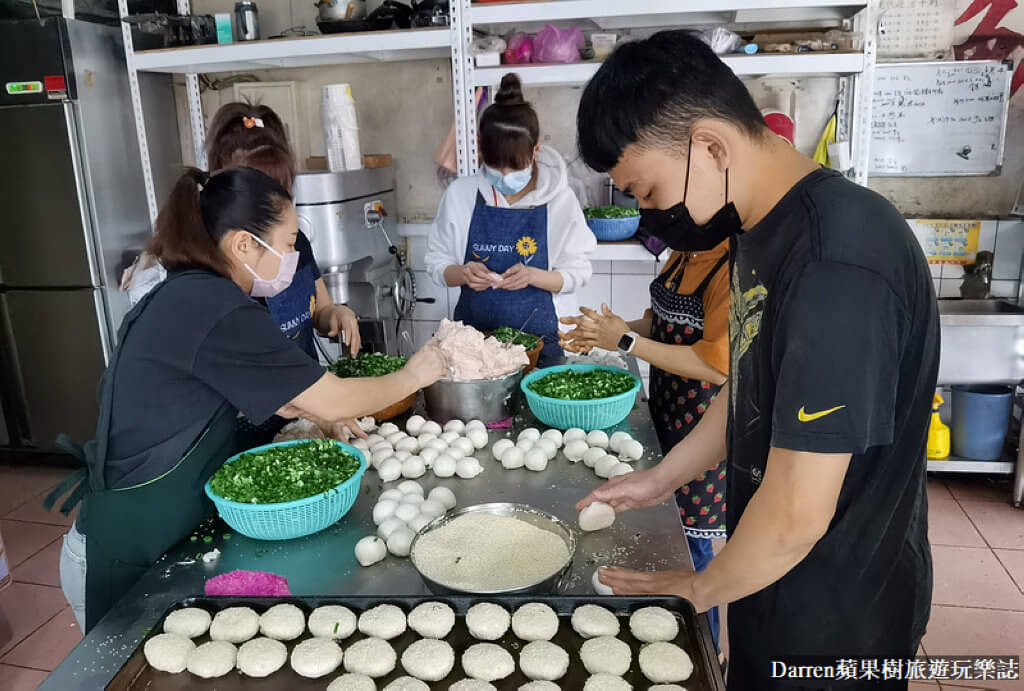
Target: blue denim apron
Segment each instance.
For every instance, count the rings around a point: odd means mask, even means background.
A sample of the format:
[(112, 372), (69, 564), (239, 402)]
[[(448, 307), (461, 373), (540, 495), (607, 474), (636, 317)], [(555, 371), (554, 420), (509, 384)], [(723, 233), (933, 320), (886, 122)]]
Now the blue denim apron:
[(316, 287), (312, 264), (307, 264), (296, 271), (292, 282), (280, 295), (264, 300), (271, 316), (284, 334), (294, 341), (300, 348), (314, 359), (318, 361), (318, 355), (314, 345), (314, 322), (313, 317), (315, 310)]
[[(547, 206), (541, 206), (525, 209), (513, 209), (487, 205), (479, 190), (469, 229), (464, 262), (481, 262), (492, 272), (501, 274), (519, 262), (543, 270), (548, 270)], [(520, 327), (536, 308), (537, 312), (531, 319), (524, 330), (544, 339), (539, 365), (545, 366), (558, 360), (564, 355), (557, 338), (558, 323), (551, 292), (531, 286), (515, 291), (488, 289), (479, 292), (463, 285), (454, 315), (456, 319), (483, 331), (492, 331), (502, 326)]]

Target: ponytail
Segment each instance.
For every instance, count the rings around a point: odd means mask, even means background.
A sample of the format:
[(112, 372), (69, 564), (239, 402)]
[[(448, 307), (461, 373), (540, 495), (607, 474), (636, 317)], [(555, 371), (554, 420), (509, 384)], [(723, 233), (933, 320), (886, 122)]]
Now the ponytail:
[(487, 108), (481, 117), (479, 131), (481, 153), (484, 163), (493, 168), (506, 168), (523, 169), (531, 163), (539, 138), (539, 122), (536, 112), (530, 103), (526, 101), (522, 92), (522, 84), (517, 74), (509, 73), (503, 77), (494, 103)]
[(204, 270), (229, 278), (229, 259), (220, 249), (220, 242), (230, 231), (243, 230), (267, 241), (270, 228), (281, 221), (283, 211), (291, 201), (291, 194), (270, 176), (252, 168), (234, 168), (212, 175), (196, 168), (188, 168), (178, 180), (157, 218), (156, 231), (146, 251), (158, 258), (169, 272), (193, 269)]
[(248, 167), (257, 169), (274, 178), (286, 189), (291, 190), (297, 168), (294, 154), (288, 141), (284, 125), (279, 116), (270, 107), (237, 102), (226, 104), (219, 109), (212, 119), (205, 147), (209, 165), (212, 172), (234, 167)]

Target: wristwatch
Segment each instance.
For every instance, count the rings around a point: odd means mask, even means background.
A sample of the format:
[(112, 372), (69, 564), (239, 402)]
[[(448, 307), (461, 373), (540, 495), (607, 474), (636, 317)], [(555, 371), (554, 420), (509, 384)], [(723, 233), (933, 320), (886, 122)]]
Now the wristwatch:
[(637, 333), (631, 331), (623, 335), (620, 339), (617, 345), (618, 352), (624, 357), (630, 355), (639, 337)]

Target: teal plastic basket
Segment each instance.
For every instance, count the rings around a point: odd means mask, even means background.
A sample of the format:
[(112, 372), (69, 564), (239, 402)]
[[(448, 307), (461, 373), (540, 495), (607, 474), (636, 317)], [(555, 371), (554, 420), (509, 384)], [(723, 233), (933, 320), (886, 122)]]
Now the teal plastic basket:
[[(623, 421), (632, 410), (642, 383), (637, 377), (620, 368), (597, 365), (575, 364), (550, 367), (534, 371), (522, 379), (521, 387), (530, 408), (536, 418), (548, 426), (564, 430), (575, 427), (588, 431), (613, 427)], [(612, 397), (587, 401), (569, 401), (544, 397), (532, 391), (529, 387), (531, 383), (547, 375), (566, 370), (581, 372), (597, 370), (604, 370), (629, 374), (634, 380), (634, 386), (628, 391)]]
[[(334, 442), (344, 451), (359, 459), (360, 467), (352, 477), (332, 489), (314, 496), (298, 500), (273, 504), (246, 504), (225, 499), (213, 493), (209, 480), (205, 485), (205, 493), (215, 505), (221, 518), (234, 530), (253, 539), (266, 540), (288, 540), (316, 533), (337, 522), (352, 508), (359, 494), (362, 478), (368, 464), (365, 456), (359, 449), (340, 442)], [(306, 441), (300, 440), (265, 445), (244, 451), (228, 459), (225, 464), (235, 462), (244, 454), (297, 445)]]

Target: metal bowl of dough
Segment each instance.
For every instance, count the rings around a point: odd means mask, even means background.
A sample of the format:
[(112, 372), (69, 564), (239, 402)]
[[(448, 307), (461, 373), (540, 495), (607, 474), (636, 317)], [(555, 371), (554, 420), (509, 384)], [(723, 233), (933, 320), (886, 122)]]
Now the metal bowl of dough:
[[(480, 595), (521, 594), (549, 594), (558, 592), (563, 582), (570, 572), (577, 545), (577, 538), (572, 528), (555, 516), (527, 505), (515, 503), (488, 503), (458, 509), (433, 520), (421, 529), (413, 539), (410, 549), (410, 560), (432, 593), (443, 595), (465, 594)], [(512, 588), (496, 590), (455, 587), (435, 580), (425, 574), (417, 558), (417, 545), (424, 536), (445, 526), (460, 517), (470, 514), (487, 514), (514, 518), (554, 534), (564, 541), (568, 554), (564, 563), (549, 575), (537, 581)]]
[(521, 404), (520, 383), (523, 377), (523, 367), (512, 373), (495, 379), (478, 380), (465, 380), (443, 379), (424, 389), (424, 397), (427, 413), (431, 419), (443, 424), (452, 419), (468, 420), (477, 419), (489, 424), (507, 420), (517, 413)]

